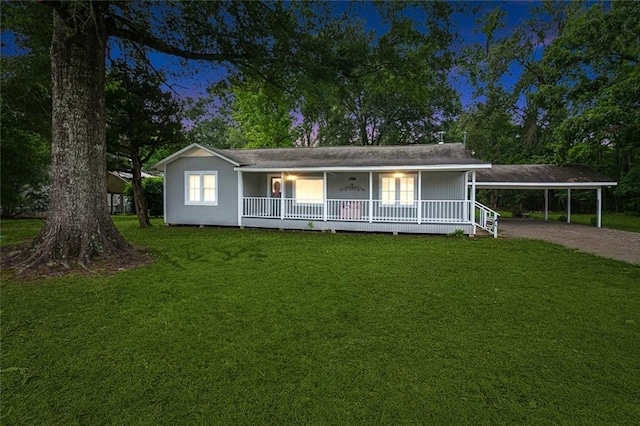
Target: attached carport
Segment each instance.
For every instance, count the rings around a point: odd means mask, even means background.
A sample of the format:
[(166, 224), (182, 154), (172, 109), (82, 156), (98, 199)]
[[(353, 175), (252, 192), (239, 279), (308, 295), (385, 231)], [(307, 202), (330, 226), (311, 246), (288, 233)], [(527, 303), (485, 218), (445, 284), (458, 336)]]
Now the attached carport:
[(476, 170), (475, 181), (468, 184), (478, 189), (504, 189), (527, 190), (544, 190), (545, 202), (545, 220), (548, 220), (549, 202), (549, 189), (558, 190), (567, 190), (567, 223), (571, 222), (571, 189), (591, 189), (596, 191), (597, 205), (596, 209), (597, 227), (601, 228), (602, 200), (602, 188), (618, 185), (617, 183), (604, 175), (586, 166), (562, 166), (537, 164), (535, 165), (494, 165), (489, 169)]

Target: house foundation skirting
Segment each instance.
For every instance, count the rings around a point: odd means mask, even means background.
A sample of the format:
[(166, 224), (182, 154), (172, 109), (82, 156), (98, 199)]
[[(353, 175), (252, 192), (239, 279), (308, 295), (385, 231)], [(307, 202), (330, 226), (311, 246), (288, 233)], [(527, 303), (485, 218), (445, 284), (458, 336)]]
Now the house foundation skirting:
[(472, 235), (474, 231), (474, 225), (469, 223), (430, 223), (426, 224), (408, 223), (374, 223), (354, 221), (327, 221), (307, 220), (283, 219), (242, 218), (242, 227), (303, 230), (332, 231), (380, 232), (385, 233), (405, 233), (428, 234), (439, 234), (444, 235), (452, 233), (458, 230), (462, 230), (465, 235)]

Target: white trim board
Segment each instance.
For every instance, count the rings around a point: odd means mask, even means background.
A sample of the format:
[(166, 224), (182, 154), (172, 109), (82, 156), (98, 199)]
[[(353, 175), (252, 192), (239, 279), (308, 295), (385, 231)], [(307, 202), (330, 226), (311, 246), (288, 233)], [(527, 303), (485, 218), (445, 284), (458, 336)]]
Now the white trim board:
[[(476, 188), (479, 189), (567, 189), (571, 188), (588, 189), (595, 189), (602, 187), (616, 186), (618, 182), (476, 182)], [(467, 182), (467, 185), (471, 186), (471, 182)]]
[(236, 167), (235, 170), (241, 170), (244, 172), (283, 172), (287, 173), (292, 172), (302, 173), (307, 172), (354, 172), (371, 171), (375, 172), (382, 171), (386, 172), (403, 171), (457, 171), (468, 171), (478, 169), (486, 169), (491, 168), (491, 164), (446, 164), (442, 165), (428, 165), (406, 166), (369, 166), (347, 167), (338, 166), (324, 167)]

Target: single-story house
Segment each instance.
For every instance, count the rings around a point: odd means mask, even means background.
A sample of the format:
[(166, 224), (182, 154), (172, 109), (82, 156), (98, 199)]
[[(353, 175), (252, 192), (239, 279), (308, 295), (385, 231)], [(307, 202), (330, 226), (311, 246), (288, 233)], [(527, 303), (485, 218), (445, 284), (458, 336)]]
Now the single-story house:
[(477, 159), (468, 153), (461, 143), (424, 145), (363, 147), (359, 146), (235, 150), (217, 149), (199, 144), (192, 144), (157, 163), (154, 167), (164, 171), (164, 219), (167, 224), (213, 225), (285, 229), (301, 229), (446, 234), (461, 230), (464, 234), (473, 235), (481, 228), (496, 236), (498, 213), (475, 201), (475, 176), (477, 171), (490, 168), (491, 164)]
[(476, 201), (476, 189), (544, 189), (548, 199), (548, 189), (568, 189), (576, 188), (597, 190), (597, 226), (601, 224), (602, 187), (613, 186), (617, 183), (587, 167), (536, 165), (495, 166), (475, 158), (460, 143), (398, 146), (354, 146), (239, 150), (217, 149), (202, 144), (192, 144), (157, 163), (154, 167), (164, 171), (164, 219), (167, 224), (213, 225), (286, 229), (302, 229), (444, 234), (460, 231), (473, 236), (481, 229), (497, 237), (498, 213)]

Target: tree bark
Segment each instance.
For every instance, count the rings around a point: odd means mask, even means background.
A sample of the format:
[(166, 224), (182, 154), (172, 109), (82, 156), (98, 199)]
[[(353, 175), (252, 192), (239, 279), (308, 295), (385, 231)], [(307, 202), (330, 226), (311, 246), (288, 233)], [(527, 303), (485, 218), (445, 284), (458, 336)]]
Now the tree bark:
[(134, 146), (132, 146), (130, 152), (130, 157), (132, 161), (132, 181), (131, 181), (136, 212), (140, 228), (141, 227), (147, 227), (152, 225), (149, 218), (147, 201), (143, 189), (141, 172), (142, 166), (139, 150)]
[(107, 207), (105, 109), (104, 89), (105, 77), (105, 48), (107, 35), (104, 18), (105, 2), (59, 2), (54, 5), (54, 29), (51, 50), (53, 90), (52, 145), (52, 182), (50, 206), (45, 225), (26, 253), (23, 267), (59, 264), (66, 266), (75, 263), (86, 265), (94, 259), (120, 255), (129, 255), (134, 251), (120, 234), (111, 220)]

